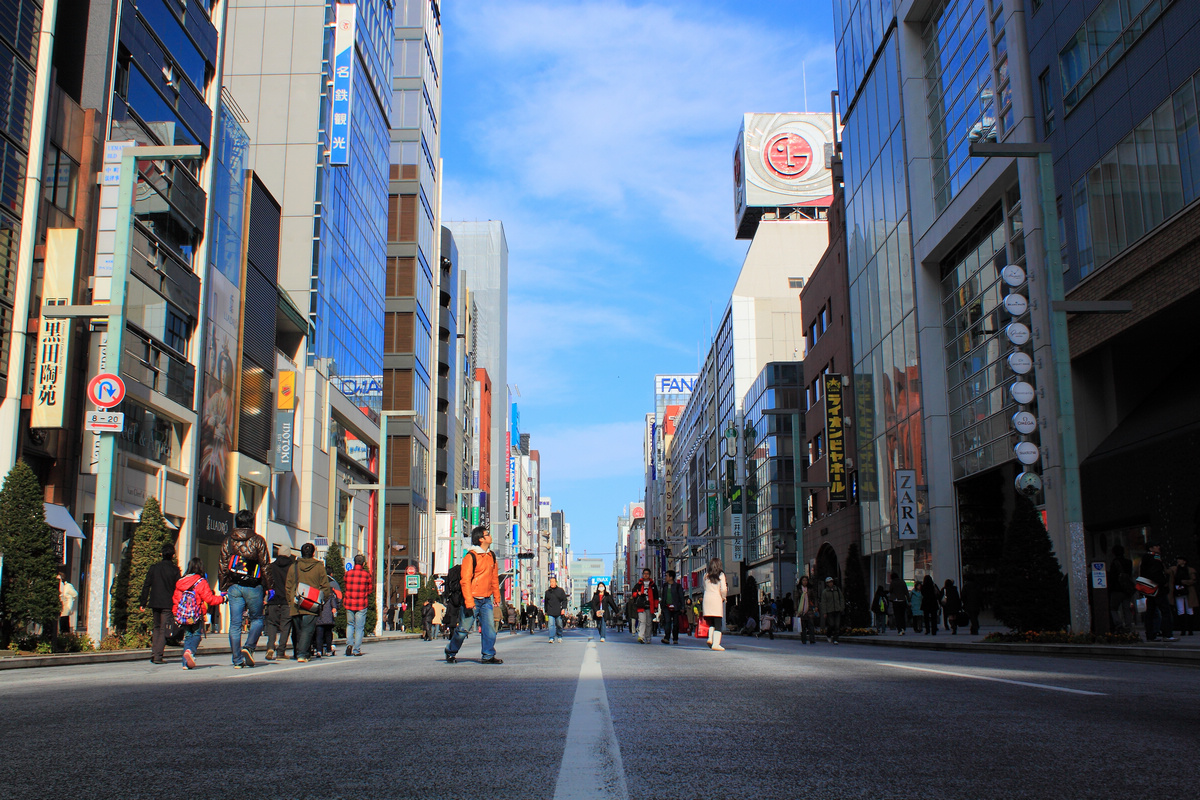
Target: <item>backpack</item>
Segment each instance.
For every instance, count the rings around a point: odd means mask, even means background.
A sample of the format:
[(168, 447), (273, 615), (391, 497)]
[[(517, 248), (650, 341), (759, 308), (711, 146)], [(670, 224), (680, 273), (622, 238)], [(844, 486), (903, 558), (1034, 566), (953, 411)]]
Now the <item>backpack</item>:
[[(445, 587), (444, 594), (448, 601), (455, 606), (462, 607), (464, 603), (464, 599), (461, 587), (461, 570), (462, 564), (452, 566), (448, 572), (445, 581)], [(472, 559), (474, 569), (476, 562), (476, 557), (474, 552), (468, 552)]]
[(203, 616), (203, 606), (194, 589), (203, 577), (197, 576), (196, 580), (183, 593), (179, 601), (175, 606), (173, 613), (174, 621), (180, 625), (192, 625), (198, 623)]

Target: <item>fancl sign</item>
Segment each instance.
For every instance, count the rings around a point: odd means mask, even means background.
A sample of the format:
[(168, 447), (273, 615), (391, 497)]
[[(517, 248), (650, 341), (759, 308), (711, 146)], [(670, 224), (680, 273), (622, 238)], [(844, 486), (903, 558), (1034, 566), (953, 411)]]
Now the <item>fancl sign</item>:
[(382, 376), (339, 376), (331, 379), (332, 384), (348, 398), (382, 396)]
[(655, 375), (655, 395), (669, 395), (692, 394), (697, 375)]
[(335, 12), (334, 55), (332, 89), (332, 101), (329, 146), (329, 160), (331, 165), (349, 165), (350, 144), (349, 146), (353, 71), (356, 18), (356, 5), (351, 3), (337, 3)]

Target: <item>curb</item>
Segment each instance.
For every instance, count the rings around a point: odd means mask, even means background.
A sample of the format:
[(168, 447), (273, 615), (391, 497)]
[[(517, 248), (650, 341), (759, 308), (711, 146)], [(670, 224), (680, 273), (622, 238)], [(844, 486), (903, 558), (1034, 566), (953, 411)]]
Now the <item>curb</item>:
[[(1033, 655), (1166, 664), (1181, 666), (1200, 666), (1200, 648), (1173, 649), (1168, 645), (1086, 645), (1058, 644), (931, 641), (916, 639), (902, 641), (879, 637), (842, 636), (841, 642), (865, 645), (887, 647), (896, 647), (934, 651), (951, 651), (993, 654)], [(799, 634), (789, 633), (776, 633), (776, 638), (798, 640)]]
[[(107, 663), (149, 661), (151, 649), (145, 649), (56, 654), (35, 656), (17, 656), (0, 658), (0, 671), (5, 670)], [(224, 644), (202, 644), (196, 651), (196, 655), (217, 655), (229, 653), (229, 648), (223, 634), (215, 634), (212, 638), (221, 638)], [(363, 637), (364, 644), (385, 642), (420, 638), (420, 634), (407, 634), (379, 637)], [(181, 661), (183, 652), (183, 647), (167, 647), (164, 653), (164, 661)], [(345, 644), (345, 639), (335, 639), (335, 643)], [(265, 652), (260, 648), (256, 652)]]

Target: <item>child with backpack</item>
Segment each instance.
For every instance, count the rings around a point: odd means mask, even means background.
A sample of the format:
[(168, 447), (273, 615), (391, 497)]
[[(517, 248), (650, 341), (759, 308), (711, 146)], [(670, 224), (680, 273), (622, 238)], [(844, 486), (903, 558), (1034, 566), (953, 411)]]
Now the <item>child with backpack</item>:
[(187, 573), (176, 582), (172, 605), (175, 622), (179, 625), (184, 634), (182, 663), (185, 670), (195, 669), (195, 653), (202, 636), (203, 622), (207, 614), (209, 606), (217, 606), (224, 602), (224, 595), (214, 593), (206, 578), (202, 559), (194, 556), (189, 563)]

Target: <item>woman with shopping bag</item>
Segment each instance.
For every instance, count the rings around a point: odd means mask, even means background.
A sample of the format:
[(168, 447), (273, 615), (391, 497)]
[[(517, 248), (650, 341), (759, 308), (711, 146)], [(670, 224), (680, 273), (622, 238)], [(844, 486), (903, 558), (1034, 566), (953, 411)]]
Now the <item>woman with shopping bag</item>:
[(709, 562), (704, 578), (703, 617), (709, 628), (707, 642), (713, 651), (724, 651), (721, 642), (725, 612), (725, 604), (728, 592), (726, 579), (720, 558), (713, 557)]

